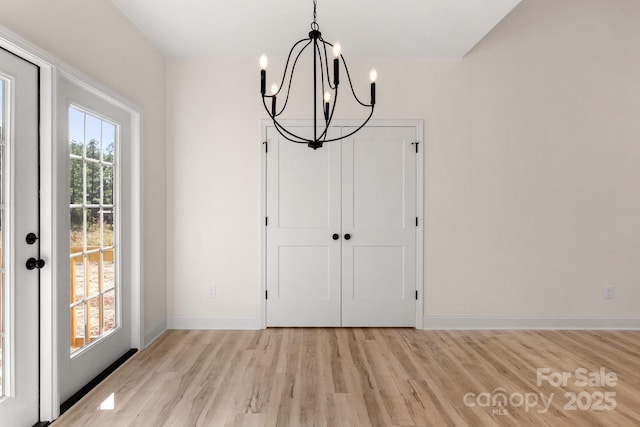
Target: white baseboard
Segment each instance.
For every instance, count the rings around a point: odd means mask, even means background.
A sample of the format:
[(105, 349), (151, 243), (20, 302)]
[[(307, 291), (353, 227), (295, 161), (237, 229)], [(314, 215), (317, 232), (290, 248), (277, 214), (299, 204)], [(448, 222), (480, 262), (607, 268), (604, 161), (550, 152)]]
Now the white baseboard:
[(423, 330), (480, 330), (503, 329), (564, 329), (569, 330), (573, 329), (580, 330), (640, 330), (640, 317), (636, 316), (535, 316), (531, 317), (519, 316), (515, 317), (451, 316), (424, 316)]
[(150, 345), (163, 333), (167, 330), (167, 319), (165, 318), (159, 323), (150, 330), (144, 334), (144, 348), (146, 348)]
[(218, 317), (198, 317), (176, 316), (169, 316), (168, 321), (168, 329), (198, 329), (221, 330), (254, 330), (261, 329), (261, 323), (259, 317), (246, 317), (240, 316)]

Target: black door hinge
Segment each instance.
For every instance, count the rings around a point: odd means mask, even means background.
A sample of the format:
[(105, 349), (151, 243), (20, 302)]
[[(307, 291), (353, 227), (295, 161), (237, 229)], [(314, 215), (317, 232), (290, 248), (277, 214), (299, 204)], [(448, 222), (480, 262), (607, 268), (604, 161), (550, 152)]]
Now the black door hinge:
[(418, 299), (418, 290), (415, 291), (415, 297), (417, 301)]
[(268, 290), (265, 290), (265, 299), (268, 299)]
[(269, 152), (268, 151), (268, 141), (264, 141), (263, 143), (265, 147), (265, 153)]
[(419, 224), (419, 221), (417, 216), (416, 219), (416, 228)]
[(419, 142), (414, 142), (410, 144), (415, 145), (415, 152), (418, 153), (418, 150)]
[(268, 226), (268, 217), (265, 217), (265, 226)]

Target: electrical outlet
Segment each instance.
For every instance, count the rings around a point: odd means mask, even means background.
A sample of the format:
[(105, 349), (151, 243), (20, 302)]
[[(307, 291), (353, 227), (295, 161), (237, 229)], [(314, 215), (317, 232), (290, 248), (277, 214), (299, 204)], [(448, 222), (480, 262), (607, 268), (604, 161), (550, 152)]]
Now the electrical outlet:
[(211, 285), (209, 288), (208, 293), (208, 297), (211, 299), (215, 299), (216, 297), (216, 287), (215, 285)]
[(612, 286), (606, 286), (604, 292), (604, 298), (607, 299), (613, 299), (614, 297), (614, 287)]

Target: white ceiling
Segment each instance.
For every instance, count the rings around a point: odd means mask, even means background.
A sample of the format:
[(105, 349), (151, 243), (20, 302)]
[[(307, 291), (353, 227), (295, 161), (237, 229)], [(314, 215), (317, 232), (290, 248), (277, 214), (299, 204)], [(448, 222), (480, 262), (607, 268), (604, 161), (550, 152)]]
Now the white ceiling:
[[(514, 0), (318, 0), (317, 20), (324, 39), (330, 42), (340, 41), (345, 55), (361, 57), (400, 57), (461, 58), (469, 51), (521, 1)], [(169, 58), (257, 57), (263, 53), (274, 56), (285, 56), (293, 43), (307, 36), (312, 18), (313, 0), (110, 0)]]

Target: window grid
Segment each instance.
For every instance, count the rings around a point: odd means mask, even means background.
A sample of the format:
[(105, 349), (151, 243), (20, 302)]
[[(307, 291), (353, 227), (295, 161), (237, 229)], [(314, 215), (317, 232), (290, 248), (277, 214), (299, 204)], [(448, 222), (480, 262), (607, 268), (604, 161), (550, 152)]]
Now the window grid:
[[(117, 136), (117, 125), (94, 115), (78, 107), (70, 106), (70, 191), (71, 195), (70, 206), (71, 215), (70, 286), (71, 353), (75, 353), (118, 327), (116, 266), (115, 211), (115, 156)], [(73, 127), (82, 126), (81, 141), (76, 141), (71, 134)], [(99, 123), (99, 141), (89, 135), (89, 128), (94, 126)], [(95, 193), (95, 173), (97, 169), (98, 175), (98, 195), (93, 194), (90, 199), (90, 192)], [(81, 200), (75, 193), (81, 180)], [(78, 241), (78, 224), (81, 230), (81, 245), (77, 245)], [(81, 176), (77, 175), (77, 170), (81, 163)], [(96, 225), (98, 229), (97, 237), (95, 230)], [(82, 117), (81, 122), (76, 119)]]

